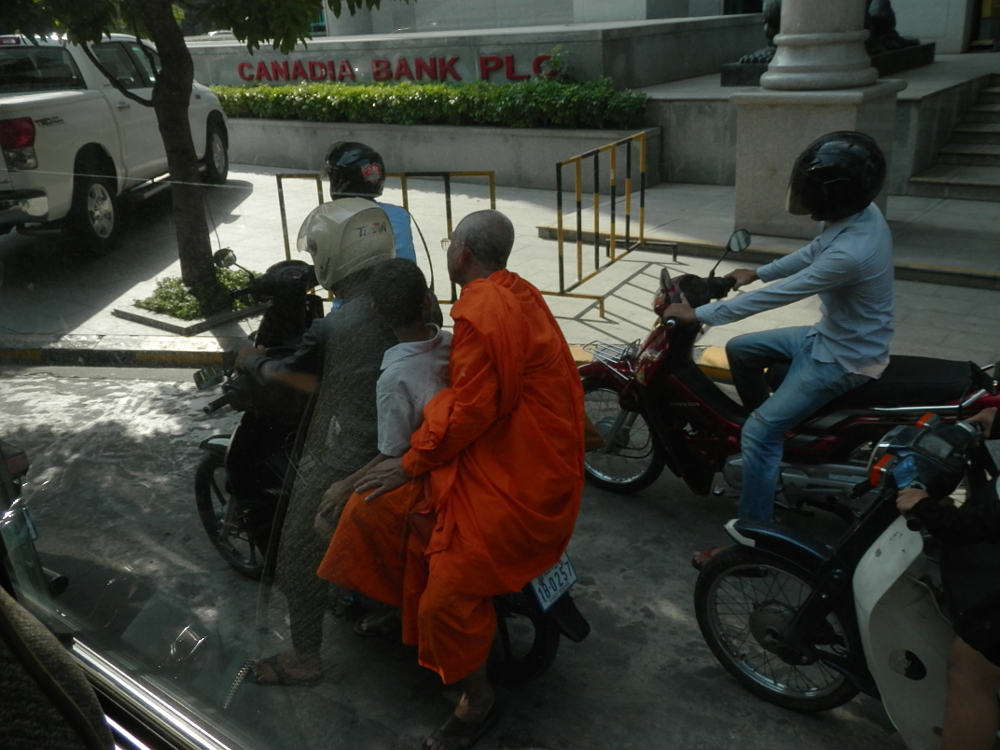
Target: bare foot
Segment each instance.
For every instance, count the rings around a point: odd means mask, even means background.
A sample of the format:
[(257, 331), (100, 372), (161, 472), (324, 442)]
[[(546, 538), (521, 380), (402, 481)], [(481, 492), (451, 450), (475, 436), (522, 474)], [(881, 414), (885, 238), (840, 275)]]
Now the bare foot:
[(692, 566), (696, 568), (694, 569), (701, 570), (716, 554), (728, 548), (724, 546), (719, 546), (695, 553), (692, 558)]

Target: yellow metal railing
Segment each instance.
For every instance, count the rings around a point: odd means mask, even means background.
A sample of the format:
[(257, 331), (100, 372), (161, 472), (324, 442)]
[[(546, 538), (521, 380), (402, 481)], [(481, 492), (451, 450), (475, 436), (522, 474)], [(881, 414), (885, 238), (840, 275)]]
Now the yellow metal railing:
[[(557, 247), (559, 267), (559, 290), (541, 292), (544, 294), (597, 300), (600, 317), (604, 317), (604, 296), (571, 292), (576, 288), (644, 243), (645, 198), (647, 145), (646, 132), (642, 132), (556, 163), (557, 214)], [(565, 263), (565, 234), (563, 200), (563, 168), (573, 166), (576, 219), (576, 280), (567, 286)], [(584, 159), (593, 159), (593, 220), (594, 256), (593, 269), (585, 274), (583, 246), (583, 163)], [(610, 262), (601, 264), (600, 190), (600, 154), (609, 152), (610, 219), (607, 252)], [(625, 147), (624, 198), (625, 233), (622, 253), (618, 255), (617, 210), (617, 181), (618, 149)], [(638, 235), (634, 243), (631, 236), (633, 168), (633, 147), (637, 142), (639, 149), (639, 200)]]

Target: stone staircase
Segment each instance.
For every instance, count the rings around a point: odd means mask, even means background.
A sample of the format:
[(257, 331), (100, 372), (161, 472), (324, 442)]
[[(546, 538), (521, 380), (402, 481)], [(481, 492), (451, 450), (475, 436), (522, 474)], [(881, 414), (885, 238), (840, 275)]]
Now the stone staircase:
[(976, 102), (966, 111), (964, 119), (953, 129), (950, 142), (939, 150), (938, 159), (932, 167), (912, 177), (908, 183), (907, 194), (916, 196), (989, 201), (1000, 201), (1000, 74), (993, 74), (987, 88), (982, 89)]

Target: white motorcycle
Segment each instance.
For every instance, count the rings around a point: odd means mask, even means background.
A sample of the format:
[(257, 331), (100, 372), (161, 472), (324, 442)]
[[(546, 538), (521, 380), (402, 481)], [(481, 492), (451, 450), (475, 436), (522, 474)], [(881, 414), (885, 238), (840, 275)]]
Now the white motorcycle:
[(982, 437), (977, 425), (962, 422), (946, 424), (934, 418), (917, 426), (901, 426), (889, 431), (872, 452), (869, 481), (857, 489), (858, 493), (880, 487), (878, 498), (832, 547), (776, 524), (732, 520), (725, 527), (737, 544), (716, 555), (702, 570), (695, 591), (696, 614), (703, 636), (722, 665), (746, 688), (765, 700), (798, 711), (827, 710), (843, 704), (862, 691), (882, 701), (886, 711), (909, 750), (940, 749), (946, 690), (947, 653), (955, 635), (944, 596), (934, 542), (921, 533), (918, 521), (901, 518), (895, 506), (896, 491), (917, 481), (928, 487), (938, 481), (946, 494), (966, 475), (969, 449)]

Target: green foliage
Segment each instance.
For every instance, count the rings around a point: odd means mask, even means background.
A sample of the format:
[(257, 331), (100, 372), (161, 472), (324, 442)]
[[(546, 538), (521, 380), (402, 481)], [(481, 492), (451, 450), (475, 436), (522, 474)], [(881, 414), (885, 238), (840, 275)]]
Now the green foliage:
[[(67, 34), (73, 42), (98, 41), (103, 33), (118, 29), (131, 30), (143, 27), (142, 16), (150, 3), (145, 0), (3, 0), (3, 14), (4, 30), (44, 35), (57, 30)], [(218, 28), (231, 28), (237, 38), (245, 42), (251, 52), (266, 42), (287, 55), (299, 41), (308, 39), (310, 22), (323, 10), (323, 0), (211, 0), (211, 2), (180, 2), (192, 18)], [(338, 18), (345, 7), (352, 15), (361, 8), (371, 9), (380, 7), (382, 0), (330, 0), (329, 6)], [(173, 5), (172, 12), (176, 24), (184, 17), (184, 11)]]
[(213, 86), (228, 117), (302, 120), (324, 122), (495, 126), (517, 128), (580, 128), (609, 129), (637, 127), (646, 108), (646, 95), (638, 92), (615, 90), (608, 79), (578, 83), (564, 83), (546, 78), (535, 78), (522, 83), (499, 85), (481, 81), (466, 83), (389, 84), (307, 83), (285, 86)]
[(540, 66), (542, 74), (559, 81), (564, 82), (569, 82), (573, 80), (571, 73), (571, 65), (569, 59), (571, 54), (570, 50), (565, 49), (562, 44), (556, 44), (549, 53), (549, 59), (541, 62)]
[(244, 298), (234, 299), (230, 293), (244, 287), (249, 283), (249, 275), (244, 270), (224, 268), (217, 270), (217, 284), (206, 285), (199, 289), (191, 290), (186, 287), (180, 277), (169, 277), (159, 280), (153, 293), (147, 298), (134, 301), (135, 306), (141, 309), (178, 318), (182, 320), (194, 320), (208, 317), (219, 312), (244, 309), (248, 304)]

